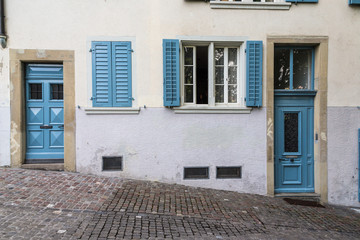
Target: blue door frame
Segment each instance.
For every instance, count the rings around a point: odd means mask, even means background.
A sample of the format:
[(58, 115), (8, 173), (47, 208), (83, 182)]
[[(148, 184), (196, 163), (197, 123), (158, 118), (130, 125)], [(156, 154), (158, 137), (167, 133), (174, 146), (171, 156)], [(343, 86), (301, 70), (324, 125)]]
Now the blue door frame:
[(274, 154), (275, 172), (275, 193), (298, 192), (314, 192), (314, 109), (314, 96), (279, 95), (275, 97), (275, 135), (275, 150)]
[(63, 84), (63, 66), (56, 64), (28, 64), (26, 67), (26, 73), (25, 77), (26, 83), (26, 153), (26, 163), (59, 162), (63, 162), (64, 156), (64, 133)]

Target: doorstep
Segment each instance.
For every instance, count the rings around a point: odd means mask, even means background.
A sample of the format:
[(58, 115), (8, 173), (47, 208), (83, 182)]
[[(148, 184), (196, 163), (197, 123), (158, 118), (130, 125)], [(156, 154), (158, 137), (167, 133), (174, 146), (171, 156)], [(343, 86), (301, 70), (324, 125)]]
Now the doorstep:
[(321, 202), (321, 195), (316, 193), (278, 193), (274, 195), (274, 197), (279, 198), (288, 198), (300, 200), (310, 201)]
[(45, 164), (45, 163), (43, 164), (22, 164), (21, 168), (25, 169), (38, 170), (56, 171), (64, 171), (64, 164), (62, 163), (49, 163)]

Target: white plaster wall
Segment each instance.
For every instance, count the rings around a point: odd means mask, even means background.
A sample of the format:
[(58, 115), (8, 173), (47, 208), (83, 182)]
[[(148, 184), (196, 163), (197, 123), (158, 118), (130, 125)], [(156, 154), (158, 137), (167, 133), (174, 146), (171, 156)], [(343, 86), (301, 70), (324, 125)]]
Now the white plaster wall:
[(360, 127), (360, 109), (355, 107), (330, 107), (328, 110), (328, 199), (330, 203), (360, 207), (358, 196), (359, 167), (358, 130)]
[[(187, 185), (207, 187), (262, 194), (266, 194), (266, 164), (265, 109), (259, 110), (253, 110), (251, 114), (175, 114), (172, 110), (161, 108), (147, 108), (141, 110), (140, 115), (96, 115), (86, 116), (83, 110), (77, 110), (77, 131), (82, 134), (77, 134), (77, 158), (76, 169), (81, 172), (159, 181), (185, 184)], [(124, 171), (118, 172), (101, 172), (102, 156), (113, 156), (116, 155), (124, 155)], [(186, 166), (210, 167), (210, 180), (183, 180), (183, 168)], [(242, 166), (242, 179), (236, 179), (216, 180), (215, 166)]]
[(0, 166), (10, 165), (10, 91), (9, 70), (9, 63), (8, 52), (9, 54), (8, 48), (4, 50), (0, 50)]

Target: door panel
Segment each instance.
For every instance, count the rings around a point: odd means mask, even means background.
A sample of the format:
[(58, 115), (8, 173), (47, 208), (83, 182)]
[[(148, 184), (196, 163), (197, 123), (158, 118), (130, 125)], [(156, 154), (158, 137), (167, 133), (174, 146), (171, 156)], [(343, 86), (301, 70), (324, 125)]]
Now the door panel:
[(290, 97), (281, 97), (275, 100), (275, 193), (288, 192), (314, 192), (313, 149), (313, 99), (309, 98), (300, 99), (294, 99)]
[(26, 68), (26, 122), (26, 131), (27, 135), (26, 152), (26, 161), (29, 162), (40, 160), (40, 162), (52, 161), (53, 159), (63, 160), (64, 156), (64, 132), (63, 128), (64, 124), (63, 97), (63, 69), (61, 65), (41, 64), (28, 64)]

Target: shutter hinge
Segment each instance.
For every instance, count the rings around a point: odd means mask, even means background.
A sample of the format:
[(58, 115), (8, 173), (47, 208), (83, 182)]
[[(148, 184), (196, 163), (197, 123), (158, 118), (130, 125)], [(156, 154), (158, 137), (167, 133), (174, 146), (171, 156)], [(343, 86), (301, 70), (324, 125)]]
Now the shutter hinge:
[(96, 97), (91, 97), (90, 100), (93, 100), (91, 101), (95, 100)]
[(245, 54), (247, 51), (247, 49), (245, 49)]
[(132, 49), (130, 49), (127, 51), (134, 52), (134, 50)]
[(132, 97), (129, 97), (129, 99), (131, 99), (132, 101), (136, 100)]
[(89, 52), (92, 52), (96, 50), (92, 48), (91, 48), (90, 47)]

